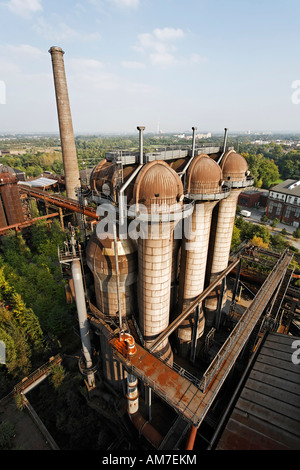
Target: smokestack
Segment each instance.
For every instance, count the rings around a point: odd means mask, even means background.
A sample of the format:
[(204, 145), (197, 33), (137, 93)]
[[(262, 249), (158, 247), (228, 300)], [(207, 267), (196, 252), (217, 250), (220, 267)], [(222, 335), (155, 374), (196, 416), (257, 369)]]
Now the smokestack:
[(63, 57), (64, 51), (58, 47), (51, 47), (49, 51), (51, 55), (54, 79), (56, 98), (61, 141), (64, 170), (66, 190), (67, 198), (76, 199), (75, 188), (80, 187), (79, 172), (74, 136), (71, 114), (65, 70)]

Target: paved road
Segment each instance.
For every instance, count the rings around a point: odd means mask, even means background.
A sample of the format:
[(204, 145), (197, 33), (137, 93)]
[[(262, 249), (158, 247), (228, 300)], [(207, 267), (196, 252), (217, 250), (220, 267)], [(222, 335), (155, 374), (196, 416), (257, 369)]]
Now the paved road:
[[(296, 228), (292, 226), (281, 223), (278, 223), (276, 227), (276, 228), (271, 227), (270, 225), (266, 224), (267, 228), (271, 231), (272, 234), (279, 233), (279, 235), (284, 228), (285, 228), (287, 232), (286, 238), (289, 242), (291, 244), (300, 250), (300, 240), (295, 239), (292, 235)], [(249, 208), (242, 206), (240, 206), (242, 210), (246, 210), (251, 212), (251, 216), (249, 217), (244, 217), (245, 219), (254, 223), (261, 223), (261, 218), (265, 213), (265, 208)]]

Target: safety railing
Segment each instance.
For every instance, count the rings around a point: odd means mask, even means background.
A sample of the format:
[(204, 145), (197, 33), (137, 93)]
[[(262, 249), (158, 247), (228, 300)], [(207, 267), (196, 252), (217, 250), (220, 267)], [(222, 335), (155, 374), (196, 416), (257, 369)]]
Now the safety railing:
[[(228, 357), (230, 352), (241, 338), (241, 334), (247, 332), (249, 336), (252, 330), (247, 328), (252, 321), (254, 327), (257, 321), (267, 305), (278, 283), (276, 279), (284, 274), (293, 256), (286, 251), (285, 251), (281, 258), (278, 259), (272, 271), (263, 284), (260, 290), (249, 307), (246, 310), (213, 360), (203, 375), (199, 387), (201, 391), (205, 392), (208, 386), (219, 370), (221, 366)], [(248, 337), (244, 335), (244, 345)], [(279, 272), (282, 267), (283, 272)]]

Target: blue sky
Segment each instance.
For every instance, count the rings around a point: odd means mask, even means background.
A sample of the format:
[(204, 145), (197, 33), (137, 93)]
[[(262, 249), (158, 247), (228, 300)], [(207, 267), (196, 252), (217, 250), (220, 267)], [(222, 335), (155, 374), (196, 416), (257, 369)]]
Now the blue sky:
[(6, 89), (5, 104), (0, 104), (0, 132), (58, 132), (58, 127), (51, 62), (49, 48), (55, 45), (63, 48), (74, 129), (75, 133), (101, 133), (136, 132), (136, 125), (146, 125), (146, 131), (156, 132), (158, 128), (166, 132), (186, 131), (195, 125), (200, 132), (222, 132), (225, 126), (232, 132), (257, 131), (299, 131), (300, 104), (292, 103), (292, 84), (300, 78), (300, 31), (299, 27), (300, 7), (299, 0), (107, 0), (0, 0), (0, 85)]

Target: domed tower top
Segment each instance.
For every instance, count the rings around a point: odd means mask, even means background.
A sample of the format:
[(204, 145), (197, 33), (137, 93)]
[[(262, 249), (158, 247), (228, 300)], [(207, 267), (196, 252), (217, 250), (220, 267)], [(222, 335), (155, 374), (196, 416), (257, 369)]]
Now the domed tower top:
[(17, 183), (17, 179), (14, 173), (7, 172), (3, 172), (1, 173), (0, 174), (0, 185), (7, 184), (15, 184)]
[(211, 158), (205, 154), (200, 154), (193, 160), (187, 173), (186, 185), (185, 183), (187, 193), (192, 197), (192, 195), (198, 195), (213, 194), (217, 192), (220, 192), (223, 180), (222, 179), (222, 171), (219, 165)]
[(159, 213), (171, 211), (183, 205), (183, 185), (179, 176), (165, 161), (153, 161), (145, 165), (140, 172), (135, 182), (133, 193), (132, 203), (139, 206), (142, 205), (152, 212)]
[(246, 159), (241, 155), (237, 153), (233, 150), (228, 150), (230, 151), (226, 152), (220, 163), (220, 166), (223, 172), (223, 177), (225, 182), (238, 182), (246, 181), (248, 174), (248, 165)]

